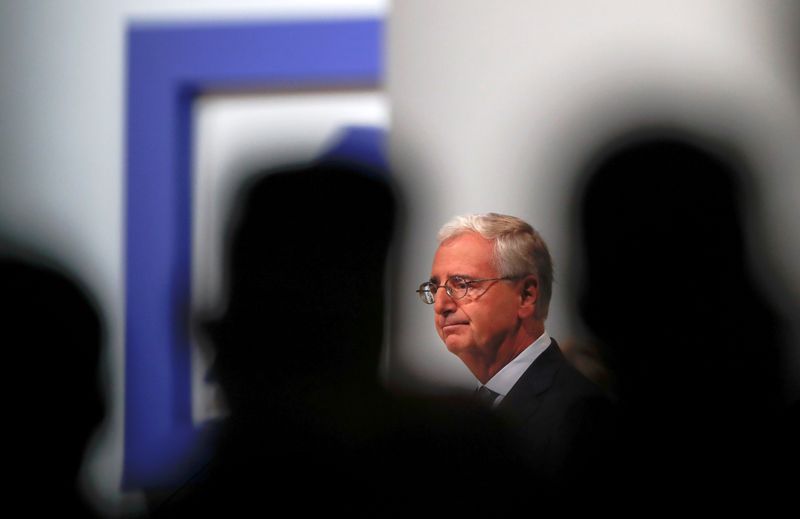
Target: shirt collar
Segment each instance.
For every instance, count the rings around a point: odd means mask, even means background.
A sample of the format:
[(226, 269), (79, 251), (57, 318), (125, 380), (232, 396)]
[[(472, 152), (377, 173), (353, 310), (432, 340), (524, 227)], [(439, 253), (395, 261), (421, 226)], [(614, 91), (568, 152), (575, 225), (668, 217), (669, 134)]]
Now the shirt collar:
[(493, 407), (497, 405), (508, 393), (528, 368), (536, 359), (551, 343), (551, 339), (546, 331), (538, 338), (498, 372), (484, 385), (499, 395), (493, 403)]

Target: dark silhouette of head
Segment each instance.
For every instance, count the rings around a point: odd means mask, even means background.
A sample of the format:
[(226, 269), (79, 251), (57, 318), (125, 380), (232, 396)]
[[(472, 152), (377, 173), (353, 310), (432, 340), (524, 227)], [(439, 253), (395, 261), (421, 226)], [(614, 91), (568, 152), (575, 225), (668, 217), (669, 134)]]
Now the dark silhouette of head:
[(13, 256), (3, 256), (0, 260), (0, 314), (3, 318), (3, 329), (6, 360), (11, 382), (6, 391), (10, 405), (6, 410), (6, 430), (12, 462), (12, 481), (25, 482), (20, 490), (23, 495), (14, 495), (15, 502), (36, 504), (37, 509), (79, 514), (83, 517), (94, 514), (78, 490), (78, 477), (88, 440), (103, 417), (104, 407), (98, 384), (98, 371), (103, 330), (98, 313), (90, 297), (64, 270), (46, 262)]
[(732, 151), (692, 135), (667, 131), (637, 133), (609, 148), (593, 165), (580, 201), (579, 229), (584, 255), (582, 286), (579, 303), (583, 319), (602, 345), (617, 383), (616, 391), (625, 414), (629, 460), (649, 476), (664, 477), (689, 464), (697, 469), (683, 477), (698, 484), (705, 478), (737, 483), (752, 475), (772, 471), (781, 455), (779, 445), (782, 392), (779, 359), (783, 339), (781, 323), (752, 272), (761, 265), (751, 262), (745, 231), (750, 229), (753, 185), (745, 163)]
[(285, 402), (323, 387), (327, 393), (340, 386), (376, 385), (382, 341), (384, 270), (394, 219), (394, 199), (390, 184), (370, 170), (343, 163), (325, 162), (266, 172), (244, 187), (230, 235), (228, 307), (216, 331), (217, 355), (215, 367), (234, 414), (248, 408), (257, 398), (261, 405), (270, 402)]
[[(642, 375), (659, 385), (677, 376), (696, 384), (714, 377), (718, 382), (732, 368), (751, 371), (753, 356), (746, 363), (739, 359), (746, 354), (773, 361), (775, 345), (765, 346), (762, 337), (774, 338), (777, 323), (752, 275), (744, 240), (743, 181), (740, 165), (686, 137), (665, 136), (633, 140), (609, 153), (597, 166), (585, 189), (580, 222), (585, 252), (584, 290), (580, 302), (586, 323), (609, 347), (616, 364), (635, 362), (637, 368), (627, 375)], [(691, 355), (691, 363), (682, 355), (676, 355), (678, 349)]]
[(352, 163), (326, 161), (261, 171), (242, 186), (229, 226), (226, 272), (227, 306), (219, 319), (206, 325), (215, 353), (212, 371), (223, 392), (228, 410), (212, 460), (195, 481), (181, 490), (189, 497), (173, 497), (158, 510), (161, 516), (180, 516), (208, 510), (236, 514), (298, 499), (298, 492), (309, 489), (322, 501), (305, 504), (312, 508), (334, 499), (339, 505), (347, 498), (346, 485), (377, 484), (375, 443), (367, 440), (385, 431), (388, 399), (379, 382), (379, 360), (383, 343), (383, 297), (385, 264), (394, 224), (394, 192), (388, 180), (369, 168)]

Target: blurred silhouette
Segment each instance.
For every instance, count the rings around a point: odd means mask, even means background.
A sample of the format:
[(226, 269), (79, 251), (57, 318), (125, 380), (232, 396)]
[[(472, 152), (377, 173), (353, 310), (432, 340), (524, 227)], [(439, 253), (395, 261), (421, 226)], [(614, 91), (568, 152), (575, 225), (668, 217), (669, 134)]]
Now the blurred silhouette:
[(99, 316), (90, 298), (64, 270), (47, 262), (5, 253), (0, 246), (0, 286), (4, 352), (7, 369), (5, 434), (10, 461), (6, 466), (10, 481), (7, 505), (24, 515), (32, 512), (77, 517), (93, 517), (96, 513), (78, 489), (78, 476), (88, 439), (103, 418), (104, 408), (98, 385), (98, 368), (103, 330)]
[(378, 172), (350, 163), (327, 161), (263, 172), (243, 188), (237, 214), (232, 221), (228, 262), (228, 303), (223, 316), (208, 327), (216, 353), (213, 369), (225, 395), (229, 412), (212, 462), (154, 512), (156, 516), (177, 517), (215, 514), (224, 517), (274, 511), (404, 515), (425, 510), (480, 510), (469, 498), (454, 502), (451, 494), (498, 465), (509, 469), (518, 465), (494, 421), (457, 399), (443, 403), (389, 394), (379, 383), (378, 368), (383, 339), (385, 265), (393, 229), (396, 203), (393, 188)]
[(786, 484), (787, 455), (786, 404), (779, 365), (781, 352), (787, 341), (782, 323), (751, 272), (767, 265), (758, 249), (751, 264), (745, 240), (745, 225), (751, 221), (743, 211), (752, 194), (744, 164), (734, 154), (702, 145), (700, 140), (673, 132), (636, 135), (608, 150), (594, 165), (582, 196), (579, 224), (585, 260), (580, 305), (585, 322), (598, 339), (613, 374), (614, 388), (624, 414), (620, 462), (614, 466), (616, 491), (629, 498), (668, 497), (678, 502), (693, 496), (709, 501), (741, 491), (741, 496), (760, 495), (780, 496)]

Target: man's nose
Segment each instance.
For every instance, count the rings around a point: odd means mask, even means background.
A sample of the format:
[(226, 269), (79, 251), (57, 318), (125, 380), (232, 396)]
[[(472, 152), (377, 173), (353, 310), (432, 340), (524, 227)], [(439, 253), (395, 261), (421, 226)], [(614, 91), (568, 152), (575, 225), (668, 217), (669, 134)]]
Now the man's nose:
[(455, 309), (455, 302), (449, 295), (443, 286), (437, 288), (434, 299), (434, 309), (437, 314), (445, 314), (452, 313)]

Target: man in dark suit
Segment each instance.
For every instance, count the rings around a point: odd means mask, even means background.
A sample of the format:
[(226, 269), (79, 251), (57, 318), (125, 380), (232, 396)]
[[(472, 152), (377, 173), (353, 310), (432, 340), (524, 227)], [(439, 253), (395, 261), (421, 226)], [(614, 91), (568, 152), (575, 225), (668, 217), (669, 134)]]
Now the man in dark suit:
[(553, 276), (551, 259), (546, 244), (530, 225), (516, 217), (490, 213), (457, 217), (442, 227), (429, 281), (422, 284), (418, 291), (423, 302), (434, 305), (436, 330), (450, 352), (458, 356), (481, 383), (475, 394), (484, 397), (487, 404), (506, 420), (520, 441), (521, 453), (530, 463), (535, 475), (558, 485), (569, 483), (591, 472), (609, 450), (605, 447), (611, 439), (611, 410), (609, 402), (601, 390), (585, 378), (566, 361), (557, 344), (545, 330)]

